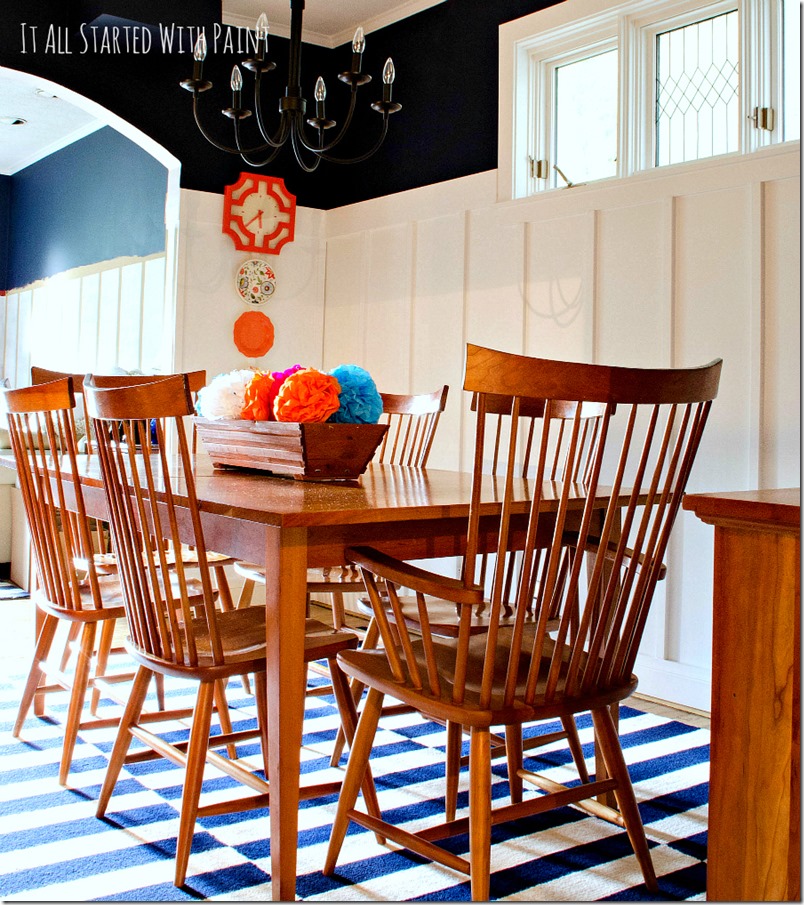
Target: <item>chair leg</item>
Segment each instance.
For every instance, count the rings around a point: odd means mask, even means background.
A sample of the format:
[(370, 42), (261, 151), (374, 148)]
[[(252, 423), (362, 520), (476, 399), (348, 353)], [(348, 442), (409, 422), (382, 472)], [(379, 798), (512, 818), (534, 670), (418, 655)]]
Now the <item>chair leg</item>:
[[(354, 739), (357, 725), (357, 712), (348, 681), (340, 668), (335, 658), (331, 658), (328, 662), (332, 680), (333, 691), (335, 695), (344, 732), (351, 745)], [(369, 764), (367, 762), (362, 785), (362, 790), (367, 810), (372, 816), (380, 818), (381, 814), (377, 798), (377, 794)], [(377, 836), (378, 844), (384, 844), (384, 838)]]
[(462, 724), (449, 721), (447, 725), (446, 757), (445, 774), (446, 783), (445, 800), (445, 817), (448, 822), (454, 820), (456, 815), (463, 733)]
[[(241, 589), (236, 606), (237, 609), (248, 607), (251, 603), (255, 587), (255, 581), (246, 578)], [(248, 674), (243, 674), (240, 678), (245, 693), (249, 695), (252, 693)], [(230, 602), (231, 600), (231, 595), (228, 591)]]
[(269, 781), (269, 749), (270, 741), (267, 704), (267, 679), (265, 671), (254, 675), (254, 691), (256, 706), (258, 726), (260, 731), (261, 746), (263, 761), (263, 770), (265, 779)]
[(231, 592), (224, 566), (220, 565), (213, 566), (215, 582), (218, 592), (221, 608), (224, 612), (228, 612), (234, 609), (234, 604), (232, 598)]
[(375, 689), (370, 689), (359, 720), (355, 737), (351, 746), (348, 763), (340, 794), (322, 874), (328, 876), (333, 873), (350, 822), (348, 812), (354, 807), (367, 767), (382, 708), (384, 695)]
[(250, 579), (246, 579), (242, 587), (236, 607), (239, 609), (250, 606), (253, 596), (255, 588), (255, 582)]
[(523, 798), (523, 780), (519, 773), (523, 765), (523, 752), (522, 725), (505, 725), (506, 751), (510, 799), (512, 804), (521, 802)]
[(660, 892), (642, 821), (626, 763), (623, 755), (617, 730), (610, 712), (607, 706), (591, 712), (597, 740), (610, 775), (619, 783), (614, 791), (619, 809), (623, 817), (627, 832), (639, 864), (647, 889), (654, 893)]
[(589, 783), (590, 779), (584, 758), (582, 747), (574, 717), (571, 715), (561, 717), (562, 726), (566, 734), (569, 747), (575, 764), (582, 782)]
[(470, 739), (469, 814), (470, 873), (471, 896), (473, 901), (488, 901), (490, 885), (491, 825), (491, 765), (490, 734), (488, 729), (472, 728)]
[[(361, 649), (371, 649), (376, 647), (379, 637), (379, 628), (376, 620), (372, 617), (369, 622), (363, 641), (361, 645)], [(335, 767), (339, 766), (345, 745), (345, 738), (342, 725), (338, 730), (334, 748), (330, 762), (330, 766)], [(365, 686), (353, 678), (351, 685), (353, 699), (357, 705), (360, 700)]]
[(342, 592), (338, 591), (334, 591), (330, 593), (331, 599), (331, 605), (333, 621), (333, 627), (338, 630), (344, 628), (346, 624), (345, 614), (344, 597)]
[(72, 653), (72, 648), (79, 636), (81, 627), (79, 622), (72, 622), (69, 627), (68, 633), (67, 637), (59, 664), (59, 670), (65, 673)]
[(166, 708), (166, 704), (164, 684), (164, 674), (158, 673), (154, 675), (155, 688), (157, 700), (157, 709), (163, 712)]
[(16, 720), (12, 732), (13, 738), (18, 738), (40, 683), (44, 674), (43, 665), (47, 662), (58, 625), (58, 618), (44, 613), (34, 655), (20, 704)]
[(96, 816), (100, 818), (104, 816), (112, 793), (124, 763), (132, 737), (130, 730), (131, 725), (137, 722), (141, 714), (153, 672), (141, 665), (137, 671), (130, 694), (119, 725), (117, 735), (110, 756), (109, 763), (100, 793), (96, 810)]
[(209, 740), (212, 711), (216, 682), (201, 682), (194, 711), (187, 757), (179, 829), (177, 836), (177, 846), (174, 884), (178, 887), (184, 886), (196, 820)]
[[(108, 667), (108, 662), (113, 642), (116, 620), (112, 619), (108, 619), (102, 623), (100, 636), (96, 658), (95, 676), (100, 677), (104, 676)], [(100, 700), (101, 692), (100, 688), (93, 687), (91, 694), (90, 712), (93, 716), (97, 715), (97, 710)]]
[[(226, 695), (226, 680), (219, 680), (214, 683), (214, 700), (218, 712), (218, 716), (222, 733), (227, 734), (232, 733), (232, 725)], [(235, 744), (231, 743), (226, 746), (228, 756), (232, 759), (237, 759), (237, 752)]]
[(81, 642), (77, 658), (65, 727), (63, 745), (59, 773), (59, 785), (66, 785), (73, 753), (77, 739), (78, 729), (86, 698), (86, 693), (89, 680), (95, 644), (96, 628), (97, 623), (89, 622), (82, 627)]

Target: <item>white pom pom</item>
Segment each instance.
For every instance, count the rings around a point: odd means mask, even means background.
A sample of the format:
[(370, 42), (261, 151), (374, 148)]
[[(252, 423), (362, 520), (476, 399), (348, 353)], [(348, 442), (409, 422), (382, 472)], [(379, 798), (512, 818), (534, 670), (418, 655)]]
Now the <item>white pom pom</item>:
[(218, 375), (205, 387), (198, 392), (197, 407), (199, 415), (210, 420), (239, 419), (245, 402), (245, 395), (247, 386), (254, 377), (255, 371), (246, 369), (242, 369)]

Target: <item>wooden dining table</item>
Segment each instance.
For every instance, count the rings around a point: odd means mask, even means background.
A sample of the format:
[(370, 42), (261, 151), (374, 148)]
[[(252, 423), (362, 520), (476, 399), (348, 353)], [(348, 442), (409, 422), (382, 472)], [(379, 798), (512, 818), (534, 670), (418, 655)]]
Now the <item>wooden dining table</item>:
[[(473, 475), (465, 472), (372, 464), (359, 479), (351, 481), (311, 482), (246, 470), (214, 468), (203, 452), (196, 457), (196, 487), (207, 549), (266, 566), (267, 697), (269, 726), (282, 728), (270, 733), (268, 766), (271, 784), (270, 829), (272, 892), (273, 900), (295, 900), (301, 748), (306, 679), (304, 650), (307, 568), (346, 564), (345, 548), (363, 543), (408, 560), (462, 555)], [(89, 516), (104, 518), (107, 509), (96, 457), (88, 456), (81, 464), (85, 503)], [(481, 533), (490, 548), (496, 538), (494, 522), (502, 495), (502, 479), (484, 477)], [(522, 478), (515, 489), (515, 509), (519, 509), (523, 522), (532, 497), (533, 483)], [(561, 485), (550, 482), (544, 486), (540, 508), (546, 517), (556, 509)], [(577, 498), (578, 520), (586, 497), (580, 485), (570, 493)], [(0, 465), (13, 466), (13, 457), (0, 456)], [(605, 488), (598, 488), (602, 508), (607, 504)], [(517, 544), (517, 527), (509, 538), (512, 546)], [(539, 519), (549, 529), (549, 518)]]

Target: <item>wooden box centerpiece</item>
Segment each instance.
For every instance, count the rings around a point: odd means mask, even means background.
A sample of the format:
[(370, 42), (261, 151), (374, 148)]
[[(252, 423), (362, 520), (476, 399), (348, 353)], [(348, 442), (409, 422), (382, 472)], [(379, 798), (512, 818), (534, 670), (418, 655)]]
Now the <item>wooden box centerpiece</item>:
[(196, 416), (194, 420), (197, 431), (215, 467), (237, 467), (264, 470), (277, 475), (288, 475), (301, 480), (325, 480), (354, 479), (363, 473), (387, 431), (386, 424), (340, 423), (324, 422), (314, 423), (237, 420), (212, 420)]

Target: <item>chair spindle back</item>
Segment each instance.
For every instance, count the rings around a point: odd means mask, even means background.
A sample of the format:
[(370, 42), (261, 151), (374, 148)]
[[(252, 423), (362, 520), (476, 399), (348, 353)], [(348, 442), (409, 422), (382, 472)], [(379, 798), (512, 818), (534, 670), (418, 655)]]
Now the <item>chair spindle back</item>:
[[(95, 429), (102, 474), (110, 512), (110, 520), (132, 642), (146, 656), (180, 668), (222, 664), (223, 653), (204, 538), (195, 491), (191, 454), (182, 420), (194, 412), (187, 375), (179, 374), (147, 383), (113, 388), (94, 387), (88, 377), (85, 387), (88, 410)], [(192, 563), (201, 582), (202, 594), (190, 591), (184, 562), (172, 552), (181, 548), (182, 540), (197, 550), (197, 563)], [(175, 457), (169, 455), (165, 437), (173, 430), (178, 442)]]
[[(377, 581), (367, 568), (363, 572), (395, 679), (442, 700), (479, 709), (542, 706), (585, 696), (614, 700), (633, 680), (632, 671), (669, 538), (719, 381), (721, 360), (693, 369), (637, 369), (533, 359), (468, 345), (464, 389), (476, 394), (475, 458), (463, 580), (434, 584), (427, 592), (455, 603), (460, 612), (460, 628), (445, 657), (443, 640), (429, 632), (425, 595), (418, 593), (421, 634), (411, 635), (399, 611), (392, 631)], [(504, 563), (512, 546), (522, 549), (514, 575), (499, 567), (491, 575), (487, 634), (478, 637), (470, 631), (472, 609), (482, 605), (482, 590), (473, 579), (489, 535), (488, 518), (494, 510), (496, 563)], [(487, 440), (493, 438), (498, 475), (483, 474)], [(383, 588), (394, 610), (400, 610), (396, 586), (389, 580)], [(498, 417), (507, 406), (507, 428), (500, 431)]]
[[(79, 611), (86, 608), (103, 609), (103, 603), (93, 559), (93, 532), (87, 517), (80, 478), (74, 417), (75, 399), (72, 377), (65, 377), (56, 381), (13, 390), (0, 390), (0, 403), (8, 419), (8, 428), (17, 469), (21, 493), (29, 527), (40, 589), (52, 607), (69, 611)], [(86, 564), (85, 574), (79, 574), (74, 564), (79, 559)]]
[(429, 394), (421, 394), (412, 396), (381, 393), (383, 404), (383, 413), (379, 422), (389, 424), (388, 430), (376, 455), (376, 461), (387, 464), (421, 468), (426, 466), (440, 417), (446, 405), (448, 390), (446, 384), (442, 389)]

